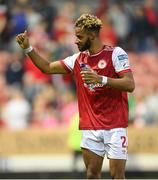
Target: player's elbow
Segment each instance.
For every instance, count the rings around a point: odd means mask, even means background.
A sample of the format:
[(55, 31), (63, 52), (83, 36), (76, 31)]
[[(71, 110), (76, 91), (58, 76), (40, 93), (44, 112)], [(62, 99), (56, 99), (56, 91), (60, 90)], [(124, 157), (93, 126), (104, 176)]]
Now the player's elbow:
[(49, 71), (46, 69), (40, 69), (42, 73), (47, 74), (49, 74)]
[(128, 87), (128, 92), (132, 93), (134, 91), (135, 87), (135, 83), (133, 81), (131, 82), (130, 83)]
[(135, 88), (134, 87), (130, 87), (128, 90), (128, 92), (132, 93), (133, 92)]
[(50, 75), (51, 74), (53, 73), (49, 70), (45, 69), (41, 71), (43, 72), (42, 73)]
[(52, 73), (50, 68), (49, 65), (46, 65), (41, 68), (40, 69), (42, 73), (47, 74), (51, 74)]

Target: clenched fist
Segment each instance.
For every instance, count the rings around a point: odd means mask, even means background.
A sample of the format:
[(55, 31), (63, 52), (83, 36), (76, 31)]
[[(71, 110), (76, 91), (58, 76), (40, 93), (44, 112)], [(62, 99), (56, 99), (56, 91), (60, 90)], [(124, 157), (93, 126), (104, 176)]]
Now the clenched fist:
[(27, 33), (27, 31), (23, 32), (25, 33), (21, 33), (16, 36), (16, 40), (22, 49), (26, 49), (30, 47), (29, 40)]

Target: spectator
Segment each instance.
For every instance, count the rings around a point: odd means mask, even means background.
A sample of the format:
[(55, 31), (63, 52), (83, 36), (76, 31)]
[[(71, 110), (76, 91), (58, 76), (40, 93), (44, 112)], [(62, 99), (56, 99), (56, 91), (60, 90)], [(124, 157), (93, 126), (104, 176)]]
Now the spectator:
[(125, 46), (126, 40), (126, 39), (130, 31), (130, 24), (128, 15), (124, 9), (124, 5), (121, 3), (114, 3), (114, 5), (113, 3), (109, 9), (109, 13), (108, 11), (110, 18), (110, 19), (113, 25), (113, 27), (118, 39), (118, 42), (119, 46), (127, 47)]
[(108, 15), (104, 15), (103, 17), (102, 15), (102, 19), (101, 17), (103, 24), (103, 26), (100, 33), (101, 38), (103, 42), (107, 44), (112, 46), (116, 46), (118, 42), (116, 41), (118, 41), (117, 36), (114, 29), (112, 25), (112, 22), (110, 20)]
[(5, 123), (7, 128), (12, 129), (23, 129), (27, 127), (28, 126), (28, 122), (31, 110), (30, 104), (28, 102), (25, 98), (21, 91), (15, 88), (11, 88), (9, 92), (10, 92), (10, 98), (7, 103), (6, 103), (2, 109), (2, 118)]
[(65, 127), (69, 127), (70, 123), (71, 123), (71, 119), (78, 111), (77, 101), (76, 97), (74, 93), (68, 89), (67, 91), (66, 89), (66, 91), (62, 93), (62, 106), (61, 111), (62, 119), (62, 123)]
[(5, 41), (3, 36), (4, 36), (7, 24), (7, 7), (4, 5), (0, 5), (0, 47), (1, 49), (4, 45)]
[(149, 45), (148, 42), (148, 38), (149, 34), (148, 34), (150, 26), (149, 26), (147, 18), (145, 15), (144, 8), (141, 6), (137, 6), (139, 7), (135, 7), (134, 10), (135, 11), (134, 16), (132, 20), (132, 25), (131, 30), (132, 28), (132, 34), (134, 35), (135, 41), (135, 50), (139, 52), (146, 51), (147, 51), (151, 50)]
[(22, 65), (23, 54), (18, 52), (19, 53), (13, 52), (12, 52), (10, 57), (9, 60), (5, 74), (6, 76), (7, 83), (10, 85), (15, 85), (15, 84), (19, 86), (20, 87), (22, 87), (22, 80), (24, 71), (23, 70), (23, 63)]
[(30, 124), (30, 127), (44, 128), (49, 129), (55, 128), (61, 125), (62, 123), (60, 115), (58, 112), (59, 110), (59, 104), (57, 100), (59, 99), (57, 95), (58, 95), (55, 91), (55, 90), (51, 85), (47, 84), (44, 89), (39, 92), (35, 98), (33, 104), (33, 109), (32, 116)]
[(25, 8), (25, 5), (21, 4), (18, 4), (18, 3), (14, 5), (12, 9), (11, 20), (11, 36), (14, 36), (21, 32), (22, 32), (26, 29), (27, 29), (28, 24), (27, 23)]

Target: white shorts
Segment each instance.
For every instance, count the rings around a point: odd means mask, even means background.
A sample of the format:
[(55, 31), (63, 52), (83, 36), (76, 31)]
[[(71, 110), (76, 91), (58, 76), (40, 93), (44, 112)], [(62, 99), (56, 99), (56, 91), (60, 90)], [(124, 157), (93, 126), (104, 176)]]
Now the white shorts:
[(127, 129), (125, 128), (114, 128), (116, 129), (106, 130), (82, 130), (82, 136), (81, 147), (84, 148), (88, 149), (98, 155), (104, 157), (106, 153), (107, 158), (112, 159), (127, 159), (128, 137), (127, 139)]

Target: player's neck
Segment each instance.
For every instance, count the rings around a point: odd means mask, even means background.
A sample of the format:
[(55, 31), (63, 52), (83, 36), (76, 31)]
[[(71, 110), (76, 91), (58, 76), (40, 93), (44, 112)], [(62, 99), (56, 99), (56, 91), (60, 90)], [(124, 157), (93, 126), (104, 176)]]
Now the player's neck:
[(98, 40), (99, 41), (97, 41), (94, 43), (92, 45), (89, 50), (90, 55), (96, 54), (102, 50), (104, 46), (102, 42)]

